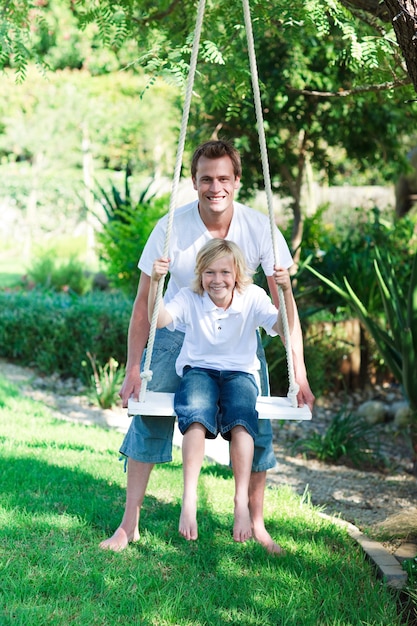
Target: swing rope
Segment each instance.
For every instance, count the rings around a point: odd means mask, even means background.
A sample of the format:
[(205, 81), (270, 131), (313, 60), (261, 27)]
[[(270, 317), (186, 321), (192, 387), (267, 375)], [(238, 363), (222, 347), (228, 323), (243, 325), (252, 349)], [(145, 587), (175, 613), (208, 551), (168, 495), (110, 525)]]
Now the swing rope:
[[(195, 29), (194, 34), (189, 73), (187, 81), (185, 97), (174, 171), (168, 214), (168, 219), (163, 252), (164, 257), (168, 256), (170, 240), (175, 209), (177, 202), (178, 190), (184, 150), (191, 101), (195, 77), (201, 32), (205, 8), (205, 0), (199, 0)], [(150, 329), (143, 371), (141, 373), (142, 383), (139, 397), (139, 401), (144, 401), (148, 382), (152, 377), (152, 372), (150, 366), (156, 330), (159, 309), (165, 281), (161, 279), (158, 284), (157, 293), (151, 321)]]
[[(280, 265), (273, 206), (273, 198), (266, 142), (262, 110), (256, 56), (250, 11), (249, 0), (242, 0), (246, 33), (247, 37), (248, 51), (254, 100), (257, 122), (263, 174), (268, 210), (275, 265), (279, 267)], [(289, 387), (288, 396), (293, 407), (298, 407), (297, 396), (299, 387), (295, 379), (291, 342), (288, 320), (284, 296), (282, 288), (278, 285), (278, 293), (280, 310), (284, 333), (284, 338), (287, 360), (289, 383)]]
[[(243, 7), (253, 91), (259, 138), (262, 164), (273, 248), (275, 265), (279, 267), (279, 257), (273, 207), (273, 198), (266, 144), (255, 50), (249, 4), (249, 0), (243, 0)], [(177, 202), (178, 189), (182, 164), (186, 133), (196, 70), (199, 47), (205, 7), (205, 0), (199, 0), (190, 64), (190, 68), (187, 82), (184, 105), (171, 192), (163, 254), (164, 258), (168, 256), (170, 239), (175, 209)], [(164, 280), (159, 280), (158, 288), (150, 328), (143, 371), (141, 373), (142, 383), (139, 398), (139, 402), (144, 402), (148, 383), (152, 378), (152, 371), (150, 367), (160, 304), (163, 292)], [(286, 349), (289, 381), (289, 387), (288, 396), (293, 407), (297, 407), (297, 400), (298, 386), (295, 380), (288, 320), (282, 288), (278, 286), (278, 295)]]

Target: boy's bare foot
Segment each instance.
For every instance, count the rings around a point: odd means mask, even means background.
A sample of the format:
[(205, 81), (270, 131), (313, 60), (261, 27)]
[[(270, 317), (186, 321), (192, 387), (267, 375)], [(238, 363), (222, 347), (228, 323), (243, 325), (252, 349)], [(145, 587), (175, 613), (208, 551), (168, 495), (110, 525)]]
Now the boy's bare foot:
[(180, 517), (179, 526), (179, 533), (187, 540), (196, 540), (198, 537), (198, 528), (196, 516), (196, 508), (192, 506), (190, 507), (186, 506), (183, 504)]
[(266, 549), (268, 553), (277, 555), (278, 556), (284, 556), (286, 553), (284, 549), (280, 545), (274, 541), (264, 526), (261, 528), (256, 529), (253, 526), (253, 538), (259, 543)]
[(123, 528), (119, 527), (111, 537), (103, 541), (99, 545), (99, 547), (106, 550), (111, 550), (116, 552), (121, 551), (125, 549), (129, 543), (134, 542), (139, 540), (140, 536), (137, 530), (133, 533), (132, 537), (129, 537)]
[(248, 507), (247, 506), (241, 507), (235, 506), (234, 514), (234, 518), (233, 537), (236, 542), (244, 542), (252, 537), (252, 533), (251, 520)]

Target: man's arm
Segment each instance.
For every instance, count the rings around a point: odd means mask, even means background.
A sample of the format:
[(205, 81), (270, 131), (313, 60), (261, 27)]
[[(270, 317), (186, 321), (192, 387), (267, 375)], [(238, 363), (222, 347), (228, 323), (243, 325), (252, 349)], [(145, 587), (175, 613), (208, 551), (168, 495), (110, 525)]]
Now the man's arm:
[(119, 394), (122, 400), (123, 407), (127, 407), (128, 401), (131, 396), (138, 401), (141, 384), (140, 371), (140, 366), (143, 350), (145, 349), (148, 339), (150, 325), (148, 319), (148, 296), (150, 281), (150, 277), (142, 271), (140, 278), (137, 294), (134, 302), (128, 330), (127, 351), (127, 361), (125, 378)]
[[(291, 345), (293, 356), (294, 372), (296, 381), (299, 386), (299, 391), (297, 397), (299, 407), (304, 406), (306, 403), (312, 411), (315, 399), (308, 382), (304, 358), (303, 340), (302, 331), (295, 299), (293, 297), (294, 317), (294, 326), (291, 335)], [(271, 297), (276, 307), (279, 308), (279, 304), (278, 289), (273, 276), (268, 276), (267, 281)]]
[[(291, 279), (288, 270), (283, 268), (276, 268), (273, 275), (274, 281), (276, 285), (281, 287), (284, 297), (285, 308), (287, 316), (287, 321), (289, 332), (292, 332), (294, 324), (294, 300), (292, 292)], [(281, 313), (282, 312), (278, 311), (277, 320), (273, 328), (282, 337), (284, 337), (284, 326)]]

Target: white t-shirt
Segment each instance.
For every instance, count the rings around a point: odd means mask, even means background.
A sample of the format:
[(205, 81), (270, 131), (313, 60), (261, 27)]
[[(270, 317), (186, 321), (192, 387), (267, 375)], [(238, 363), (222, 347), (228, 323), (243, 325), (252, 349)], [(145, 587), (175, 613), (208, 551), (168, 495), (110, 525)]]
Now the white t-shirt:
[[(195, 263), (197, 254), (203, 245), (213, 237), (201, 219), (198, 209), (198, 199), (191, 203), (175, 209), (170, 237), (168, 257), (170, 258), (170, 275), (164, 299), (168, 303), (181, 288), (190, 286), (194, 276)], [(274, 264), (274, 252), (271, 236), (269, 217), (260, 212), (239, 203), (235, 202), (233, 215), (227, 236), (228, 240), (235, 242), (243, 250), (249, 270), (253, 272), (261, 265), (266, 276), (272, 276)], [(168, 217), (166, 214), (155, 226), (146, 244), (138, 264), (140, 270), (151, 276), (153, 263), (158, 258), (162, 256), (164, 248)], [(280, 266), (288, 268), (294, 263), (286, 242), (281, 232), (276, 228), (276, 238)]]
[(255, 374), (259, 368), (259, 362), (256, 355), (257, 345), (256, 329), (261, 325), (271, 337), (277, 334), (272, 328), (276, 321), (278, 312), (265, 291), (252, 283), (241, 293), (234, 291), (232, 303), (226, 310), (217, 307), (206, 292), (201, 296), (188, 288), (181, 289), (165, 307), (173, 319), (170, 328), (185, 327), (185, 336), (183, 346), (176, 362), (177, 375), (182, 376), (185, 365), (204, 367), (210, 369), (240, 371)]

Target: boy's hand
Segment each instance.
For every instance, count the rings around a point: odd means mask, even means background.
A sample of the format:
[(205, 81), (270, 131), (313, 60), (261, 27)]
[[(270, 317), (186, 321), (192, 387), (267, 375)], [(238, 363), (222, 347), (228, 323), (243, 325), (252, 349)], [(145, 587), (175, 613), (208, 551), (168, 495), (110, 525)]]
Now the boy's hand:
[(291, 289), (291, 280), (290, 275), (288, 270), (284, 268), (278, 268), (276, 265), (274, 269), (273, 277), (277, 285), (279, 285), (285, 292), (287, 289)]
[(151, 275), (152, 280), (157, 281), (157, 282), (168, 273), (170, 260), (171, 259), (161, 258), (154, 261), (152, 272), (152, 277)]

